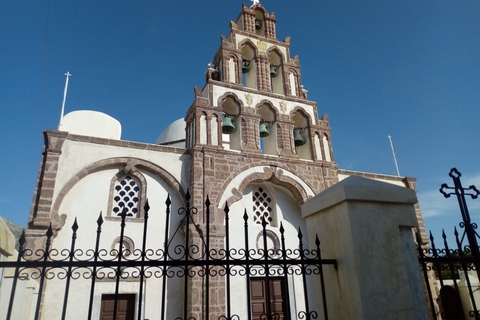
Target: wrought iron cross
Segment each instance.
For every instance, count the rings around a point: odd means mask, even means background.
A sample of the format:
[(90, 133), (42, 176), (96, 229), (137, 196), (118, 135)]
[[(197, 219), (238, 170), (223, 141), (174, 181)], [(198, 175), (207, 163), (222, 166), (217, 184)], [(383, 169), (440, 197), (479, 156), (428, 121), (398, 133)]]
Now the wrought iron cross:
[[(472, 199), (476, 199), (480, 193), (480, 192), (476, 187), (472, 185), (467, 188), (463, 188), (460, 180), (461, 174), (456, 168), (452, 168), (449, 175), (453, 180), (454, 184), (454, 187), (449, 187), (446, 183), (442, 184), (439, 190), (444, 196), (446, 198), (447, 198), (454, 194), (456, 195), (458, 200), (462, 216), (465, 224), (470, 223), (470, 217), (466, 203), (465, 199), (465, 195), (468, 195), (472, 197)], [(455, 190), (454, 192), (448, 192), (450, 193), (445, 192), (446, 189)], [(474, 193), (466, 193), (466, 191), (470, 191), (470, 190)]]

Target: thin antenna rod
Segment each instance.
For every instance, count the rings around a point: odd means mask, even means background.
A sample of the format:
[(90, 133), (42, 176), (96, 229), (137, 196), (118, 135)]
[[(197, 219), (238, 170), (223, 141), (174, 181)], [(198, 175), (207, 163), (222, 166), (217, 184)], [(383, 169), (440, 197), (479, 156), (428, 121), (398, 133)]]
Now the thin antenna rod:
[(58, 130), (60, 131), (62, 126), (62, 122), (64, 114), (64, 110), (66, 98), (67, 91), (69, 78), (71, 75), (67, 70), (67, 73), (65, 73), (66, 77), (66, 81), (64, 91), (63, 101), (61, 111), (60, 121), (58, 126)]
[(388, 136), (390, 143), (393, 156), (394, 160), (397, 173), (397, 176), (401, 176), (400, 175), (397, 162), (392, 141), (392, 138), (389, 134)]

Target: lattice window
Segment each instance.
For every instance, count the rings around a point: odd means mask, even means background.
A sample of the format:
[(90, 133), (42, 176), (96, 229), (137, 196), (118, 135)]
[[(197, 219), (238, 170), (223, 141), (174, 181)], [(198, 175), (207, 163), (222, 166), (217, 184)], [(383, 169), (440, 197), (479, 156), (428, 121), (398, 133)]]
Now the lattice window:
[(113, 204), (113, 208), (112, 208), (114, 215), (119, 216), (124, 208), (127, 208), (127, 217), (136, 217), (138, 213), (139, 209), (140, 188), (141, 184), (137, 179), (129, 175), (125, 175), (118, 178), (114, 185)]
[(258, 224), (262, 224), (262, 217), (264, 218), (268, 225), (274, 224), (273, 202), (272, 199), (262, 187), (258, 187), (252, 194), (253, 202), (254, 222)]

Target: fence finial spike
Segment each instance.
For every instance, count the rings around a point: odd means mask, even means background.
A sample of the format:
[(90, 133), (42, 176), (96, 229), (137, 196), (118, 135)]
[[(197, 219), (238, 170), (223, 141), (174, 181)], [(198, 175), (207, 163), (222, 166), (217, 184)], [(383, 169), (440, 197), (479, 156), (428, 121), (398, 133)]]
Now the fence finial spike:
[(74, 222), (72, 226), (72, 230), (75, 232), (77, 231), (79, 227), (77, 221), (77, 219), (76, 216)]
[(145, 213), (149, 213), (148, 212), (150, 208), (148, 199), (147, 197), (146, 202), (144, 206)]
[(280, 224), (280, 226), (279, 230), (281, 234), (284, 234), (285, 228), (284, 230), (283, 223), (282, 221)]
[(303, 235), (301, 231), (301, 229), (299, 226), (298, 231), (298, 237), (300, 240), (303, 239)]
[(96, 220), (98, 226), (100, 227), (103, 223), (102, 211), (101, 210), (98, 218), (97, 221)]
[(207, 195), (205, 203), (205, 204), (208, 208), (211, 204), (210, 199), (209, 201), (209, 196)]
[(244, 221), (247, 221), (248, 220), (248, 216), (247, 211), (245, 208), (243, 217)]
[(50, 222), (48, 229), (46, 233), (47, 238), (51, 238), (53, 234), (52, 225)]
[(262, 216), (262, 226), (265, 231), (267, 224), (266, 220), (264, 216)]
[(230, 210), (228, 204), (228, 202), (225, 203), (224, 211), (227, 215), (228, 214)]

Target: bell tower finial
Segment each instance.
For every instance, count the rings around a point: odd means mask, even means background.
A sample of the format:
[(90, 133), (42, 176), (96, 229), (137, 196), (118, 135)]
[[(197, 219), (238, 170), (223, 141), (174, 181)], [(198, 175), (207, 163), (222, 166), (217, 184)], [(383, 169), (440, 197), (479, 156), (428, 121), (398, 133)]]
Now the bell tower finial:
[(253, 5), (256, 5), (260, 3), (260, 0), (251, 0), (253, 3)]

